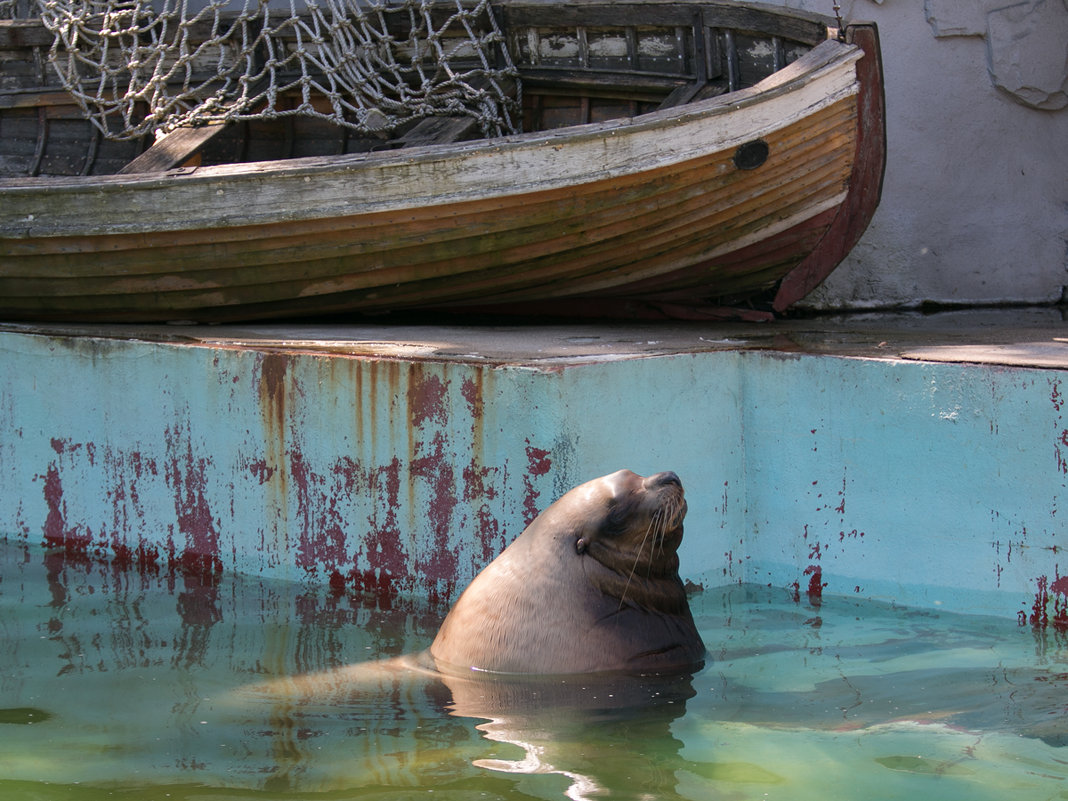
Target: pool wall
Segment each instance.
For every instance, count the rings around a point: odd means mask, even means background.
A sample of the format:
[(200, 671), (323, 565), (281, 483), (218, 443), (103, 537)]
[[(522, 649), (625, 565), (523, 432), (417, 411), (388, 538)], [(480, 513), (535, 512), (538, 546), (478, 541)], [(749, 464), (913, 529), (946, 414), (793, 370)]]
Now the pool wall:
[(417, 594), (447, 602), (544, 507), (574, 484), (626, 466), (642, 474), (673, 468), (684, 479), (690, 509), (682, 555), (683, 577), (707, 586), (751, 582), (793, 588), (802, 602), (817, 603), (824, 592), (1058, 623), (1068, 614), (1068, 578), (1060, 576), (1059, 512), (1068, 478), (1068, 385), (1064, 371), (746, 350), (512, 363), (339, 355), (289, 349), (227, 347), (0, 332), (0, 535), (149, 568), (211, 574), (226, 569), (266, 576), (330, 583), (337, 588)]

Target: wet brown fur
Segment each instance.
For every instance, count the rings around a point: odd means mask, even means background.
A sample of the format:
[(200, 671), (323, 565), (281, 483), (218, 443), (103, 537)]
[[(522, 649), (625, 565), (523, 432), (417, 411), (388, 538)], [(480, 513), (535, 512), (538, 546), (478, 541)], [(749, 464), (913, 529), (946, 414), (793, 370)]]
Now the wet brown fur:
[(702, 663), (706, 651), (692, 618), (678, 570), (677, 549), (681, 541), (686, 507), (681, 483), (673, 473), (661, 473), (645, 478), (624, 469), (574, 488), (549, 507), (496, 559), (473, 580), (444, 621), (429, 651), (438, 669), (449, 674), (474, 670), (526, 674), (581, 673), (607, 671), (657, 673), (693, 670)]

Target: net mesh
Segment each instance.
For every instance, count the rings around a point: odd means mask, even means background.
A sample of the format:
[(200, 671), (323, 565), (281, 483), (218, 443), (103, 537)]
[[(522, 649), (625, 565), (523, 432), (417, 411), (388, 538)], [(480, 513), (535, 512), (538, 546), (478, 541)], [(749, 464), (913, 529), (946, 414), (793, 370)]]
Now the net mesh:
[(110, 139), (131, 139), (188, 125), (300, 115), (318, 117), (363, 133), (388, 133), (406, 122), (431, 116), (468, 116), (476, 119), (485, 137), (514, 132), (519, 128), (518, 78), (488, 0), (436, 0), (280, 0), (220, 0), (37, 0), (40, 17), (55, 38), (48, 57), (62, 82), (94, 124)]

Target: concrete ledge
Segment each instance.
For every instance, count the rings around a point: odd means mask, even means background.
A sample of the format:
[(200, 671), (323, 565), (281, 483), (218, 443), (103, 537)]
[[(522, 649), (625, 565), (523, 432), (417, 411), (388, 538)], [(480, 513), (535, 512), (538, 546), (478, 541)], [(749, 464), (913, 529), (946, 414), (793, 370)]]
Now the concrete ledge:
[(673, 468), (685, 482), (691, 510), (682, 555), (685, 577), (709, 586), (748, 581), (796, 588), (798, 595), (852, 594), (932, 607), (1048, 620), (1068, 616), (1068, 579), (1060, 576), (1059, 516), (1068, 477), (1068, 362), (1059, 315), (1039, 311), (1002, 316), (872, 317), (748, 326), (366, 327), (133, 328), (0, 326), (0, 534), (147, 568), (212, 574), (223, 569), (332, 584), (338, 588), (450, 598), (540, 510), (571, 485), (625, 466), (642, 474)]

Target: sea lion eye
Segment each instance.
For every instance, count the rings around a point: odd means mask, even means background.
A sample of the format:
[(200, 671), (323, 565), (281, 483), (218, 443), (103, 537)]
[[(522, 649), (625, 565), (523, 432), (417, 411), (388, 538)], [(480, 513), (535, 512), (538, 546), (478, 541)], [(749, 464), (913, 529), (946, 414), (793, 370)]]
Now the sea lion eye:
[(587, 548), (588, 542), (586, 538), (580, 538), (575, 542), (575, 547), (576, 553), (580, 555), (584, 554)]

